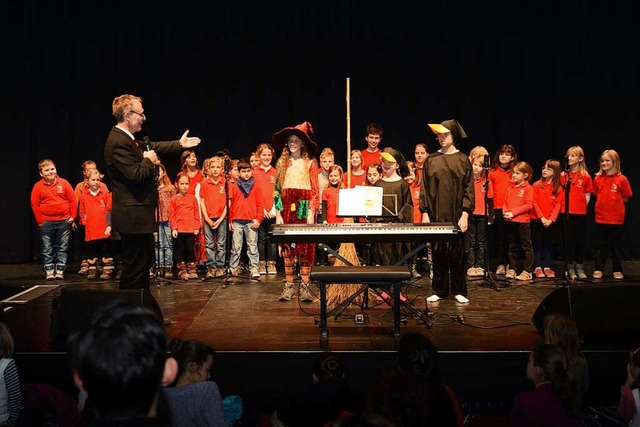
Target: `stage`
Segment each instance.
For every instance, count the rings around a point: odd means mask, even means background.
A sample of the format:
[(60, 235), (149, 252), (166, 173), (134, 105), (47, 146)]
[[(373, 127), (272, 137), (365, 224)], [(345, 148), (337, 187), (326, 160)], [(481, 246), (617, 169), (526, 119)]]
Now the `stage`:
[[(166, 329), (171, 337), (201, 340), (213, 346), (217, 354), (212, 376), (219, 384), (224, 395), (240, 394), (257, 414), (269, 411), (292, 389), (310, 380), (311, 361), (316, 353), (323, 351), (338, 352), (343, 357), (353, 384), (364, 393), (381, 371), (393, 365), (396, 342), (393, 333), (393, 315), (390, 305), (370, 299), (367, 307), (351, 305), (336, 319), (332, 316), (328, 318), (328, 341), (321, 343), (318, 323), (319, 300), (309, 303), (277, 301), (282, 289), (283, 274), (254, 280), (240, 276), (203, 281), (155, 280), (150, 291), (165, 317), (171, 320)], [(511, 400), (514, 391), (528, 388), (525, 369), (529, 351), (540, 335), (532, 322), (533, 315), (547, 296), (554, 292), (590, 289), (595, 286), (620, 294), (619, 288), (634, 289), (640, 277), (640, 261), (624, 261), (626, 279), (614, 282), (606, 270), (604, 279), (569, 283), (563, 278), (535, 279), (529, 282), (506, 281), (503, 276), (493, 276), (494, 282), (475, 277), (468, 280), (469, 304), (460, 304), (450, 298), (428, 305), (425, 298), (431, 295), (430, 281), (427, 277), (409, 283), (401, 288), (413, 310), (403, 310), (400, 336), (412, 332), (425, 333), (441, 352), (441, 368), (446, 382), (452, 385), (465, 405), (476, 405), (476, 412), (493, 409)], [(39, 264), (1, 265), (0, 291), (4, 302), (3, 321), (10, 326), (16, 343), (18, 365), (23, 379), (48, 381), (73, 392), (64, 347), (52, 339), (51, 320), (62, 289), (84, 292), (118, 289), (115, 281), (89, 281), (75, 274), (77, 266), (71, 264), (63, 281), (45, 281)], [(627, 353), (640, 337), (614, 337), (610, 340), (584, 341), (590, 367), (593, 403), (601, 405), (617, 401), (619, 386), (624, 379)], [(355, 324), (355, 314), (364, 314), (364, 324)], [(562, 261), (558, 261), (555, 270), (563, 271)], [(622, 308), (618, 307), (607, 307), (611, 314)], [(310, 287), (318, 296), (318, 286)]]

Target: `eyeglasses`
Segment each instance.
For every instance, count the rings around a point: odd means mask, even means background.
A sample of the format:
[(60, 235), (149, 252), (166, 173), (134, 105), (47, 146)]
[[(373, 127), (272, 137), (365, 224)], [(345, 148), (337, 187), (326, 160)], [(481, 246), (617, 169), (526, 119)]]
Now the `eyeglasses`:
[(134, 113), (140, 116), (145, 119), (146, 119), (146, 115), (143, 113), (138, 112), (134, 110), (130, 110), (130, 112)]

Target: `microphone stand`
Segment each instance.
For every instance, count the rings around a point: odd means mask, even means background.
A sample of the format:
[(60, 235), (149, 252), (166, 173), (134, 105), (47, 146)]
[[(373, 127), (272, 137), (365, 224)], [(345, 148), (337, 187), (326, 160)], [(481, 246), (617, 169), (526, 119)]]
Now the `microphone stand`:
[(225, 182), (224, 189), (225, 193), (226, 213), (226, 228), (224, 232), (226, 233), (225, 246), (225, 256), (224, 271), (223, 282), (221, 286), (224, 290), (227, 286), (229, 279), (232, 275), (230, 265), (230, 256), (231, 240), (232, 236), (230, 232), (230, 227), (231, 223), (230, 218), (229, 183), (230, 169), (230, 160), (225, 157), (224, 160), (224, 169), (223, 167)]
[(484, 206), (485, 210), (484, 214), (485, 236), (483, 246), (484, 244), (484, 280), (488, 285), (491, 288), (500, 293), (502, 287), (503, 288), (510, 287), (510, 281), (499, 279), (494, 278), (491, 272), (490, 267), (488, 240), (488, 226), (493, 223), (490, 220), (488, 189), (489, 185), (489, 156), (485, 154), (484, 159), (484, 168), (483, 166), (485, 180), (484, 185)]
[[(156, 186), (156, 196), (157, 200), (155, 212), (155, 218), (157, 230), (155, 238), (156, 252), (154, 262), (152, 269), (153, 276), (151, 282), (157, 286), (165, 285), (168, 281), (162, 277), (162, 269), (159, 263), (161, 251), (160, 246), (161, 238), (160, 193), (158, 188), (159, 172), (159, 167), (154, 164), (154, 174)], [(148, 136), (144, 136), (142, 141), (146, 151), (150, 151), (150, 141)]]
[(568, 156), (564, 156), (564, 171), (566, 179), (564, 187), (565, 192), (564, 205), (565, 209), (563, 221), (564, 225), (564, 234), (563, 232), (565, 251), (565, 287), (567, 291), (567, 297), (569, 312), (569, 316), (573, 319), (573, 309), (571, 295), (571, 285), (575, 280), (570, 277), (569, 272), (569, 251), (568, 247), (569, 221), (569, 206), (571, 183), (570, 168), (568, 162)]

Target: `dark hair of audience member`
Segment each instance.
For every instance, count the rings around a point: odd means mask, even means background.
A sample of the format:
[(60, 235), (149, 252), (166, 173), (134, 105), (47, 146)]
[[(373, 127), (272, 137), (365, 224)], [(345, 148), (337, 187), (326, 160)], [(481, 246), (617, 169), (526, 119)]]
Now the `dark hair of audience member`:
[(578, 416), (580, 405), (580, 397), (574, 385), (568, 364), (568, 360), (564, 352), (559, 346), (551, 344), (544, 344), (538, 343), (532, 350), (532, 359), (533, 365), (542, 369), (544, 379), (550, 382), (553, 393), (556, 395), (565, 409), (568, 416), (573, 417)]
[(419, 333), (414, 333), (403, 336), (398, 346), (397, 357), (398, 367), (400, 371), (414, 376), (424, 383), (432, 390), (429, 396), (434, 400), (431, 404), (432, 410), (430, 416), (431, 423), (436, 423), (432, 425), (456, 425), (456, 412), (450, 398), (440, 377), (438, 355), (437, 349), (427, 337)]
[(178, 364), (178, 372), (175, 383), (186, 373), (187, 373), (192, 365), (203, 366), (206, 362), (208, 357), (211, 356), (215, 359), (215, 350), (210, 346), (198, 340), (186, 340), (184, 341), (174, 337), (169, 344), (169, 351), (176, 360)]
[(167, 355), (167, 337), (162, 320), (157, 314), (146, 308), (120, 303), (116, 303), (97, 312), (89, 328), (72, 336), (69, 341), (69, 352), (72, 366), (80, 377), (99, 418), (123, 418), (146, 417), (159, 394)]
[(333, 423), (332, 427), (395, 427), (393, 423), (381, 415), (364, 412), (351, 414), (345, 416)]
[(12, 335), (8, 326), (0, 322), (0, 359), (5, 358), (13, 358), (15, 351), (15, 346), (14, 341)]

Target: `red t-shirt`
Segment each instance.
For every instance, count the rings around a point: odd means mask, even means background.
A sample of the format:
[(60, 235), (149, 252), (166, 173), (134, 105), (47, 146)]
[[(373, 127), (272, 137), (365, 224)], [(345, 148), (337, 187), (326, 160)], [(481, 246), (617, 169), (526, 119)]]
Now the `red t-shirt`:
[[(195, 190), (198, 183), (202, 182), (204, 179), (202, 172), (198, 169), (193, 177), (189, 177), (189, 186), (187, 194), (195, 195), (196, 194)], [(176, 188), (178, 187), (178, 180), (183, 174), (188, 176), (188, 172), (181, 171), (177, 174), (175, 182)]]
[(87, 186), (85, 189), (81, 191), (79, 207), (80, 217), (80, 224), (85, 225), (85, 241), (104, 239), (108, 237), (105, 233), (106, 226), (110, 224), (108, 212), (110, 212), (112, 207), (112, 195), (108, 191), (104, 191), (101, 186), (96, 196), (92, 194)]
[[(200, 183), (199, 194), (200, 199), (204, 202), (207, 211), (202, 213), (208, 215), (209, 218), (219, 218), (223, 215), (225, 207), (225, 179), (221, 176), (216, 184), (211, 176)], [(232, 186), (231, 182), (228, 186)]]
[(482, 177), (478, 179), (474, 178), (475, 206), (473, 215), (486, 215), (485, 198), (485, 182), (487, 182), (486, 186), (488, 191), (487, 197), (490, 199), (494, 198), (493, 186), (491, 181), (487, 181), (486, 177)]
[(255, 181), (254, 185), (258, 187), (256, 189), (258, 192), (261, 203), (265, 210), (269, 212), (274, 204), (274, 195), (277, 171), (273, 166), (266, 170), (261, 166), (254, 169), (252, 174)]
[[(587, 212), (587, 205), (586, 194), (593, 193), (592, 177), (587, 174), (582, 175), (579, 171), (574, 172), (570, 172), (569, 176), (571, 183), (569, 197), (569, 214), (578, 214), (585, 215)], [(563, 186), (566, 186), (566, 175), (564, 171), (561, 176), (561, 182)], [(565, 212), (564, 203), (561, 207), (561, 212)]]
[(623, 199), (628, 198), (632, 196), (632, 190), (627, 178), (620, 173), (612, 175), (601, 174), (595, 176), (594, 183), (594, 193), (596, 197), (595, 212), (595, 223), (619, 225), (624, 224), (625, 212), (625, 204)]
[(361, 151), (362, 155), (363, 169), (366, 171), (369, 165), (374, 164), (381, 164), (380, 155), (382, 151), (378, 147), (375, 152), (371, 152), (366, 148)]
[[(350, 174), (350, 183), (349, 188), (353, 188), (356, 186), (361, 186), (366, 185), (366, 173), (364, 172), (360, 175), (354, 175), (353, 171), (351, 171)], [(347, 180), (344, 185), (348, 184)]]

